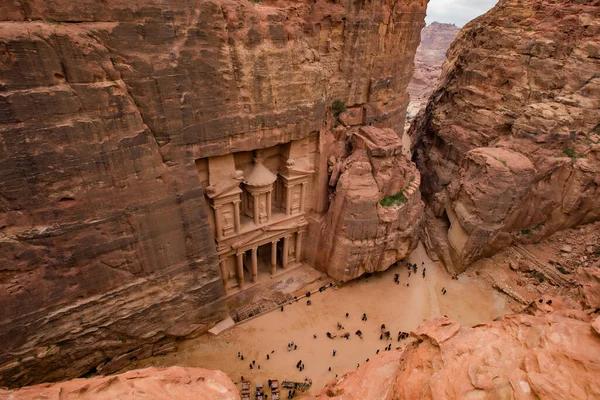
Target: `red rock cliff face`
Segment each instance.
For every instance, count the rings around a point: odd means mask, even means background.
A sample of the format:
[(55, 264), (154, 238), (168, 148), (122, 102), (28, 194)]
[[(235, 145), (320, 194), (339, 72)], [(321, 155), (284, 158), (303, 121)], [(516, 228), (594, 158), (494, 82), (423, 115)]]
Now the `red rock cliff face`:
[(436, 22), (434, 22), (422, 29), (421, 36), (421, 42), (417, 50), (415, 57), (415, 70), (409, 86), (410, 101), (409, 110), (408, 110), (411, 115), (414, 111), (415, 115), (425, 103), (437, 85), (438, 80), (442, 71), (442, 66), (446, 58), (446, 53), (451, 44), (458, 34), (460, 30), (456, 25)]
[[(205, 201), (194, 163), (196, 159), (240, 151), (264, 148), (326, 130), (331, 121), (329, 108), (334, 98), (362, 110), (361, 123), (386, 128), (402, 127), (408, 98), (406, 92), (427, 0), (314, 2), (268, 1), (258, 4), (241, 0), (202, 0), (78, 2), (32, 0), (1, 3), (0, 44), (0, 305), (0, 372), (1, 384), (20, 385), (47, 379), (61, 379), (92, 371), (111, 372), (131, 360), (166, 351), (172, 339), (205, 330), (226, 314), (214, 242), (209, 226)], [(321, 201), (318, 210), (324, 213), (329, 203)], [(322, 190), (326, 193), (328, 176), (324, 176)]]
[(480, 398), (486, 399), (505, 398), (530, 399), (590, 399), (600, 397), (600, 391), (595, 381), (600, 369), (596, 360), (600, 353), (600, 336), (598, 332), (598, 317), (589, 311), (564, 310), (546, 315), (548, 307), (544, 304), (545, 312), (536, 312), (536, 316), (521, 314), (507, 316), (498, 321), (466, 327), (446, 318), (425, 322), (410, 334), (417, 340), (398, 351), (387, 352), (360, 366), (358, 370), (347, 373), (328, 384), (321, 394), (312, 399), (384, 399), (388, 400), (415, 399), (457, 399)]
[(424, 238), (430, 247), (452, 268), (462, 269), (473, 261), (514, 243), (533, 241), (559, 230), (600, 219), (600, 52), (600, 3), (581, 1), (518, 1), (504, 0), (486, 14), (472, 22), (463, 29), (449, 51), (441, 80), (424, 113), (412, 126), (411, 131), (416, 149), (416, 159), (423, 176), (422, 190), (430, 204)]

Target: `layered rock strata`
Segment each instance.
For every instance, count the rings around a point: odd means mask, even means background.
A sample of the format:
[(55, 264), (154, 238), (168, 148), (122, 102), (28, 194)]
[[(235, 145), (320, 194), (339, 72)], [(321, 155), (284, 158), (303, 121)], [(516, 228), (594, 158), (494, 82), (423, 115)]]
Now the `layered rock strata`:
[(474, 261), (510, 245), (535, 241), (559, 230), (600, 219), (600, 33), (600, 9), (596, 2), (564, 1), (521, 1), (503, 0), (486, 14), (467, 25), (450, 48), (439, 85), (426, 108), (411, 127), (417, 165), (422, 173), (422, 190), (429, 203), (424, 237), (429, 249), (436, 253), (450, 269), (461, 270)]
[(565, 309), (559, 299), (555, 299), (552, 307), (546, 304), (532, 305), (533, 315), (519, 314), (504, 317), (500, 320), (468, 328), (446, 318), (425, 322), (411, 334), (416, 340), (400, 350), (385, 353), (360, 366), (357, 370), (341, 376), (327, 385), (315, 399), (385, 399), (394, 400), (407, 399), (472, 398), (565, 399), (587, 399), (600, 397), (600, 390), (595, 381), (600, 371), (600, 338), (598, 323), (600, 317), (580, 310)]
[(417, 50), (415, 57), (415, 69), (408, 90), (409, 90), (410, 100), (408, 111), (409, 116), (414, 116), (424, 106), (436, 87), (442, 71), (442, 66), (446, 58), (446, 52), (458, 34), (460, 30), (455, 24), (433, 22), (421, 30), (421, 42)]
[(57, 383), (42, 384), (9, 391), (0, 389), (0, 397), (15, 400), (32, 400), (42, 398), (48, 400), (103, 400), (124, 399), (175, 400), (234, 400), (240, 398), (239, 392), (231, 380), (222, 371), (213, 371), (195, 368), (170, 367), (165, 369), (149, 368), (130, 371), (122, 374), (106, 377), (96, 377), (88, 379), (78, 379)]
[(393, 129), (383, 129), (367, 126), (363, 127), (341, 127), (335, 130), (328, 157), (330, 195), (329, 208), (318, 228), (320, 247), (315, 253), (315, 264), (323, 267), (328, 274), (339, 281), (347, 281), (368, 273), (384, 270), (411, 252), (417, 246), (424, 206), (419, 192), (420, 175), (415, 165), (402, 154), (402, 142)]
[[(173, 349), (173, 340), (202, 332), (226, 315), (223, 286), (207, 201), (195, 161), (271, 147), (316, 137), (318, 153), (310, 158), (314, 169), (313, 194), (307, 208), (311, 225), (316, 232), (329, 206), (326, 144), (324, 138), (333, 119), (330, 106), (337, 99), (360, 112), (360, 124), (395, 129), (403, 125), (408, 98), (406, 91), (426, 7), (426, 0), (355, 2), (315, 2), (222, 0), (112, 1), (47, 2), (35, 0), (3, 2), (0, 6), (0, 163), (0, 348), (0, 384), (21, 385), (48, 379), (56, 380), (92, 372), (112, 372), (130, 361)], [(318, 243), (309, 233), (307, 243)]]

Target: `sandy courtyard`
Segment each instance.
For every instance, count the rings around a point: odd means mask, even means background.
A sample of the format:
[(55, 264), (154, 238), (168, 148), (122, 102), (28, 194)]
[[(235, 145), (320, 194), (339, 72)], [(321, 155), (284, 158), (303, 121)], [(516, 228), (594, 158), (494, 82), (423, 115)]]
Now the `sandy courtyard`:
[[(311, 296), (312, 305), (308, 306), (305, 299), (285, 307), (283, 312), (275, 311), (238, 325), (216, 336), (206, 335), (180, 343), (178, 352), (138, 362), (137, 367), (177, 365), (221, 370), (227, 373), (237, 385), (242, 375), (245, 379), (266, 384), (267, 379), (303, 381), (307, 376), (314, 382), (310, 394), (317, 393), (328, 381), (376, 356), (377, 349), (383, 350), (390, 342), (394, 348), (402, 344), (395, 341), (398, 331), (409, 331), (415, 328), (424, 320), (446, 315), (465, 325), (471, 325), (490, 320), (504, 313), (504, 301), (496, 292), (480, 283), (462, 277), (457, 281), (450, 278), (441, 265), (430, 261), (421, 245), (407, 259), (419, 265), (419, 271), (409, 278), (405, 263), (388, 271), (355, 281), (337, 289), (329, 289)], [(384, 322), (393, 335), (393, 342), (380, 340), (380, 327)], [(328, 331), (334, 334), (352, 333), (349, 341), (342, 338), (329, 339), (325, 336)], [(303, 372), (298, 371), (295, 366), (300, 359), (306, 365)], [(297, 350), (287, 352), (287, 343), (293, 342), (298, 346)], [(421, 277), (421, 264), (424, 260), (427, 270), (426, 278)], [(400, 273), (400, 286), (393, 282), (394, 273)], [(363, 333), (363, 340), (354, 334), (359, 328)], [(257, 362), (253, 370), (248, 367), (253, 359)], [(360, 321), (363, 313), (367, 313), (368, 321)], [(244, 355), (244, 361), (237, 358), (238, 351)], [(344, 326), (344, 330), (337, 330), (338, 321)], [(446, 296), (441, 293), (443, 286), (448, 290)], [(332, 355), (333, 348), (337, 350), (336, 357)]]

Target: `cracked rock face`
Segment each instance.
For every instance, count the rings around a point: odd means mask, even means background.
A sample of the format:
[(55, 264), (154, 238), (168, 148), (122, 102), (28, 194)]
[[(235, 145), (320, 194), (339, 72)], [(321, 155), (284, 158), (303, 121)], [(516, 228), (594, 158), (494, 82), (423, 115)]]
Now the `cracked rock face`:
[(425, 322), (411, 334), (417, 340), (401, 350), (385, 353), (360, 366), (358, 370), (343, 375), (330, 383), (316, 399), (362, 399), (371, 398), (395, 400), (406, 399), (475, 398), (492, 399), (497, 398), (542, 399), (587, 399), (600, 397), (600, 390), (595, 381), (600, 371), (597, 360), (600, 355), (600, 336), (598, 332), (598, 318), (579, 311), (564, 309), (549, 313), (552, 307), (544, 305), (533, 315), (518, 314), (504, 317), (500, 320), (468, 328), (446, 318)]
[(600, 127), (600, 56), (600, 9), (595, 2), (567, 1), (522, 1), (502, 0), (491, 11), (466, 25), (450, 48), (440, 82), (425, 111), (417, 117), (410, 130), (416, 153), (415, 159), (422, 174), (422, 191), (428, 202), (425, 235), (429, 250), (437, 254), (451, 270), (461, 270), (477, 259), (490, 255), (509, 245), (537, 241), (557, 231), (600, 219)]
[[(0, 3), (0, 243), (0, 384), (13, 386), (77, 376), (90, 372), (112, 373), (131, 361), (172, 350), (174, 339), (203, 332), (227, 315), (214, 240), (195, 160), (274, 146), (327, 131), (332, 121), (330, 107), (335, 98), (359, 112), (354, 115), (355, 123), (384, 128), (402, 127), (408, 98), (406, 90), (425, 14), (426, 0), (354, 2), (317, 2), (221, 0), (80, 1), (76, 2), (32, 0)], [(326, 200), (328, 176), (324, 174), (320, 188)], [(327, 200), (317, 206), (318, 214), (327, 212)], [(327, 170), (325, 153), (318, 162)]]
[(231, 380), (221, 371), (214, 371), (196, 368), (170, 367), (165, 369), (149, 368), (131, 371), (118, 375), (85, 379), (78, 379), (57, 383), (44, 384), (17, 389), (12, 391), (0, 390), (0, 397), (18, 400), (31, 400), (43, 398), (49, 400), (102, 400), (142, 398), (152, 400), (184, 400), (188, 399), (201, 400), (234, 400), (240, 398), (237, 388)]
[(398, 135), (393, 129), (383, 129), (367, 126), (340, 128), (334, 131), (335, 139), (329, 150), (329, 207), (320, 226), (319, 237), (321, 246), (315, 257), (315, 263), (338, 281), (345, 282), (365, 274), (385, 270), (416, 248), (424, 209), (419, 189), (420, 175), (415, 165), (402, 154), (402, 144)]

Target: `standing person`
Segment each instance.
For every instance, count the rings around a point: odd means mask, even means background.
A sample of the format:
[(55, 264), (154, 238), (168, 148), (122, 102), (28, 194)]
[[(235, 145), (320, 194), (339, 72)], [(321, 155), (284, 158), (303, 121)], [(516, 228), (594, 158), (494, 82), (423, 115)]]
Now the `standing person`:
[(426, 272), (426, 268), (423, 268), (422, 275), (423, 278), (425, 278)]
[(337, 352), (335, 348), (334, 350), (333, 348), (332, 354), (335, 358)]

